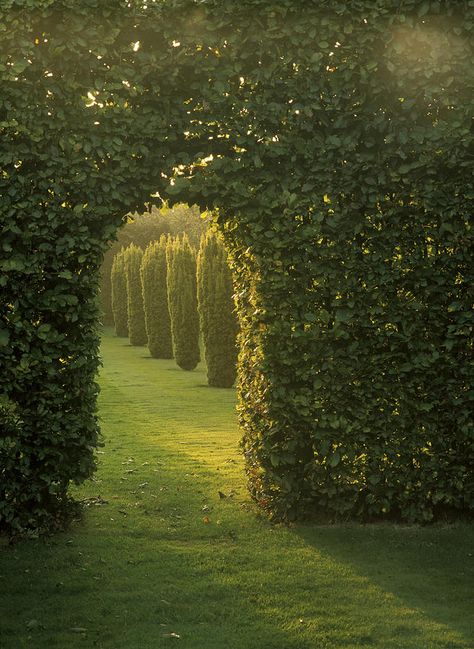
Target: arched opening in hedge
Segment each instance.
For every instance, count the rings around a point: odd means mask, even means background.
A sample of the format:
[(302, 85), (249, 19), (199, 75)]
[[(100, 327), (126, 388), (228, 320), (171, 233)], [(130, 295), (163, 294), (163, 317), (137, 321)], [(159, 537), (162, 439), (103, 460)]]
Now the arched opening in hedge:
[(291, 518), (321, 507), (335, 515), (380, 516), (393, 514), (409, 521), (431, 520), (443, 507), (462, 511), (472, 507), (472, 323), (472, 111), (474, 9), (461, 3), (399, 2), (291, 2), (191, 0), (158, 3), (39, 0), (32, 9), (24, 0), (11, 0), (3, 10), (0, 126), (2, 135), (0, 189), (2, 226), (0, 352), (2, 372), (0, 522), (9, 529), (51, 526), (72, 481), (81, 482), (93, 472), (98, 429), (95, 411), (98, 337), (95, 298), (98, 269), (106, 244), (126, 214), (161, 196), (214, 208), (231, 251), (237, 272), (243, 341), (240, 363), (240, 413), (250, 490), (258, 502), (276, 517)]

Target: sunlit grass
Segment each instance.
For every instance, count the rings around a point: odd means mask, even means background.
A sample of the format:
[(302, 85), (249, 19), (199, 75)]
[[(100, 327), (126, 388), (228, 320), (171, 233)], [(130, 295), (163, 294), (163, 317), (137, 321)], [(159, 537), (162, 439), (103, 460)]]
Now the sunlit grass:
[(467, 649), (473, 646), (472, 601), (474, 531), (472, 526), (398, 527), (385, 525), (297, 526), (290, 528), (271, 525), (255, 511), (246, 494), (232, 391), (207, 388), (203, 367), (189, 373), (177, 369), (173, 362), (147, 359), (147, 353), (107, 334), (103, 342), (104, 367), (101, 374), (101, 415), (105, 441), (96, 480), (79, 489), (78, 497), (91, 499), (84, 520), (62, 536), (0, 547), (0, 649), (57, 648), (152, 649), (174, 645), (191, 649), (338, 649), (355, 647), (377, 649)]

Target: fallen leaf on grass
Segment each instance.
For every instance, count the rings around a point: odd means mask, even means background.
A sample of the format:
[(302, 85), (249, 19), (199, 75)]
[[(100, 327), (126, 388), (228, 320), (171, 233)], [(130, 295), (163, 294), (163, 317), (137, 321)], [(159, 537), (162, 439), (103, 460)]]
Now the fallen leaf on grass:
[(211, 522), (209, 517), (207, 516), (206, 515), (203, 519), (203, 521), (205, 524), (209, 524)]
[(85, 498), (80, 501), (85, 505), (83, 506), (96, 506), (107, 505), (108, 501), (104, 499), (102, 499), (100, 495), (96, 497)]
[(26, 624), (26, 628), (29, 630), (43, 629), (44, 628), (40, 623), (39, 621), (35, 619), (30, 619)]

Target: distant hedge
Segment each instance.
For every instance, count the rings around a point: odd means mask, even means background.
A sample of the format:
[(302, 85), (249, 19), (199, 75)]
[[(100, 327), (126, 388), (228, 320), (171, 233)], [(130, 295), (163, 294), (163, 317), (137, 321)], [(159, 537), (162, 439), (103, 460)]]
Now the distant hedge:
[(167, 274), (167, 282), (170, 317), (174, 356), (179, 367), (186, 370), (191, 370), (195, 368), (200, 360), (199, 339), (199, 320), (197, 308), (196, 267), (196, 256), (189, 243), (187, 235), (175, 239), (168, 245), (167, 252), (168, 267)]
[(124, 261), (126, 277), (127, 297), (128, 328), (130, 344), (137, 346), (141, 346), (147, 344), (147, 337), (145, 323), (145, 316), (144, 312), (140, 269), (143, 255), (143, 251), (132, 243), (124, 252)]
[(172, 358), (173, 354), (172, 349), (171, 324), (168, 303), (167, 278), (167, 266), (166, 255), (167, 237), (163, 234), (159, 241), (152, 242), (147, 247), (144, 253), (140, 270), (142, 282), (143, 300), (145, 315), (145, 321), (148, 344), (148, 348), (152, 357), (157, 358)]
[(125, 267), (125, 254), (123, 250), (116, 254), (113, 260), (111, 271), (111, 294), (113, 321), (116, 335), (120, 337), (128, 337), (128, 317), (127, 294), (127, 281)]
[(233, 289), (232, 276), (229, 266), (225, 249), (221, 239), (214, 232), (210, 231), (202, 237), (197, 263), (197, 284), (198, 306), (202, 336), (204, 345), (207, 369), (208, 385), (216, 387), (230, 387), (234, 384), (236, 377), (237, 350), (236, 337), (238, 328), (233, 297)]

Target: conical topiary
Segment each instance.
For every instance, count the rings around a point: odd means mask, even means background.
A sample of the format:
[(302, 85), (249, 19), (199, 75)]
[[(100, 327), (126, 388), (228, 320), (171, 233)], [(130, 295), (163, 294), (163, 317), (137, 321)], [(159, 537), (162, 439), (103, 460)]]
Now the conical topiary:
[(130, 343), (136, 346), (141, 346), (147, 344), (147, 339), (145, 323), (140, 272), (140, 268), (143, 255), (143, 251), (138, 246), (131, 244), (125, 251), (125, 267), (127, 283), (128, 330)]
[(128, 337), (128, 318), (127, 295), (127, 289), (124, 254), (124, 249), (116, 254), (113, 260), (111, 272), (111, 288), (112, 310), (116, 336)]
[(236, 339), (238, 327), (234, 309), (232, 276), (224, 246), (222, 242), (214, 232), (210, 231), (202, 237), (198, 260), (197, 275), (198, 297), (198, 305), (201, 329), (204, 345), (208, 380), (209, 386), (220, 387), (230, 387), (234, 384), (236, 376), (237, 350)]
[(167, 291), (167, 268), (166, 253), (167, 239), (166, 235), (162, 235), (159, 241), (151, 242), (144, 252), (141, 267), (141, 273), (143, 301), (145, 316), (145, 323), (149, 350), (152, 357), (157, 358), (172, 358), (173, 354), (172, 349), (171, 327)]
[(173, 242), (168, 244), (167, 252), (168, 270), (167, 280), (169, 309), (171, 320), (171, 326), (174, 356), (179, 367), (186, 370), (193, 370), (200, 360), (199, 345), (199, 319), (197, 309), (196, 280), (196, 257), (190, 246), (187, 236), (183, 234), (183, 238), (176, 238)]

